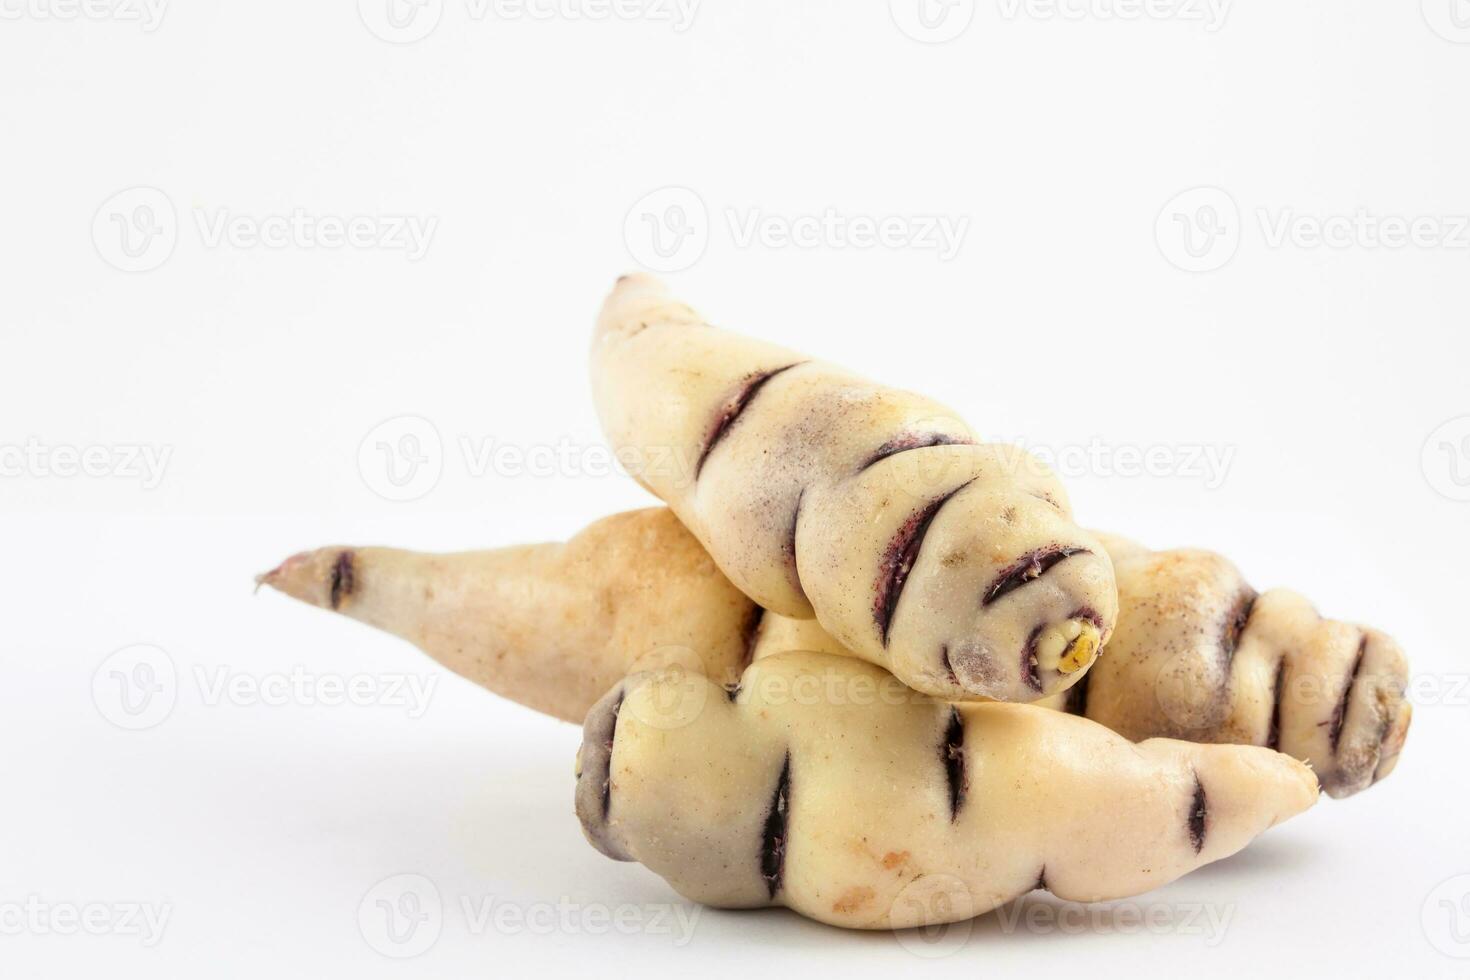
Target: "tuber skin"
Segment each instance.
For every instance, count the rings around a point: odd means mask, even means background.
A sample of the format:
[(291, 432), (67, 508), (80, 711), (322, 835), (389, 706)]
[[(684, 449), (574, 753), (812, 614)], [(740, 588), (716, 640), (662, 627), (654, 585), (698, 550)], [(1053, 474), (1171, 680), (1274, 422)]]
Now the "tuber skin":
[(1078, 687), (1066, 693), (1064, 707), (1084, 714), (1133, 740), (1158, 736), (1196, 741), (1267, 745), (1311, 764), (1329, 796), (1347, 797), (1386, 777), (1396, 765), (1411, 720), (1412, 706), (1405, 698), (1408, 664), (1398, 644), (1379, 630), (1323, 619), (1305, 598), (1281, 588), (1258, 594), (1227, 559), (1206, 551), (1187, 549), (1154, 552), (1124, 539), (1108, 537), (1104, 541), (1114, 561), (1120, 593), (1120, 618), (1106, 655)]
[(816, 621), (853, 655), (885, 667), (916, 690), (953, 700), (1029, 701), (1064, 690), (1080, 678), (1113, 628), (1117, 603), (1110, 562), (1098, 539), (1073, 523), (1064, 492), (1052, 472), (1017, 448), (981, 443), (973, 431), (936, 402), (877, 384), (788, 350), (712, 327), (652, 277), (632, 274), (619, 280), (598, 317), (591, 358), (594, 399), (604, 430), (620, 457), (644, 486), (667, 502), (738, 588), (772, 613)]
[(579, 725), (591, 703), (630, 672), (676, 663), (722, 681), (733, 682), (749, 658), (760, 611), (721, 574), (704, 551), (667, 510), (660, 508), (618, 514), (594, 523), (567, 542), (437, 555), (386, 548), (333, 546), (295, 555), (256, 581), (299, 600), (343, 614), (408, 640), (450, 670), (506, 698)]
[[(794, 650), (842, 655), (848, 652), (815, 621), (764, 613), (721, 575), (702, 548), (667, 508), (619, 514), (596, 523), (564, 545), (541, 545), (438, 556), (374, 548), (324, 548), (291, 559), (259, 581), (324, 609), (338, 593), (339, 611), (408, 639), (453, 670), (511, 699), (578, 724), (608, 685), (645, 667), (676, 663), (732, 686), (750, 660)], [(1410, 722), (1407, 660), (1391, 638), (1377, 630), (1324, 620), (1296, 594), (1278, 589), (1257, 596), (1228, 560), (1199, 549), (1153, 552), (1121, 538), (1100, 535), (1116, 566), (1121, 604), (1115, 636), (1081, 684), (1034, 704), (1086, 716), (1135, 741), (1154, 737), (1275, 747), (1312, 765), (1329, 796), (1347, 797), (1386, 777), (1397, 762)], [(342, 554), (354, 555), (344, 588)]]
[(730, 909), (782, 905), (828, 924), (859, 929), (905, 928), (970, 918), (1041, 887), (1068, 901), (1096, 902), (1139, 894), (1240, 850), (1256, 836), (1315, 803), (1318, 783), (1307, 765), (1262, 747), (1195, 744), (1156, 738), (1136, 744), (1086, 719), (1019, 704), (948, 704), (909, 690), (879, 668), (847, 656), (789, 651), (760, 659), (745, 672), (735, 693), (691, 674), (666, 671), (636, 675), (618, 684), (588, 713), (577, 769), (576, 809), (589, 841), (613, 859), (641, 861), (688, 899)]

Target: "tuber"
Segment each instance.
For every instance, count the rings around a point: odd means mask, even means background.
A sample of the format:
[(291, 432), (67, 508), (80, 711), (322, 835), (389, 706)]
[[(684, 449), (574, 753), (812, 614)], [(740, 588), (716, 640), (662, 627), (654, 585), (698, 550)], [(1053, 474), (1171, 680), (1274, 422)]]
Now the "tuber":
[(686, 671), (636, 674), (615, 686), (587, 715), (577, 769), (576, 809), (588, 840), (609, 857), (642, 862), (690, 900), (721, 907), (786, 906), (827, 924), (866, 929), (899, 928), (968, 919), (1039, 887), (1079, 903), (1109, 900), (1144, 892), (1237, 851), (1265, 830), (1313, 805), (1318, 785), (1307, 765), (1268, 749), (1153, 739), (1135, 744), (1089, 720), (1021, 704), (948, 704), (910, 691), (877, 667), (846, 656), (788, 651), (754, 662), (732, 692)]
[(668, 503), (735, 585), (766, 609), (793, 618), (815, 618), (847, 651), (890, 670), (911, 687), (943, 698), (1028, 701), (1066, 689), (1082, 675), (1114, 626), (1116, 596), (1109, 559), (1097, 539), (1074, 524), (1059, 481), (1041, 463), (1015, 447), (980, 443), (974, 432), (935, 402), (874, 383), (787, 350), (710, 326), (649, 275), (620, 278), (598, 317), (592, 359), (594, 400), (606, 434), (624, 463), (642, 484)]

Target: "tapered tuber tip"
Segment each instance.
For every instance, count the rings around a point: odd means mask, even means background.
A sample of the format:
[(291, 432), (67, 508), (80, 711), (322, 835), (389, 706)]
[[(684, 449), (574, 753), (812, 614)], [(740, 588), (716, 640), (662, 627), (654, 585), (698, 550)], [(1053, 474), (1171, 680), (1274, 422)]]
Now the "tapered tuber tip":
[(1243, 845), (1252, 837), (1311, 808), (1320, 798), (1319, 781), (1311, 766), (1290, 756), (1263, 747), (1228, 745), (1192, 746), (1194, 768), (1209, 798), (1209, 826), (1220, 831), (1211, 838), (1234, 843), (1224, 850), (1228, 854)]
[(273, 569), (256, 577), (256, 588), (269, 587), (300, 601), (325, 609), (339, 609), (355, 587), (355, 570), (354, 551), (349, 548), (334, 546), (295, 554)]
[(654, 323), (680, 323), (694, 325), (703, 323), (702, 318), (691, 308), (674, 300), (664, 282), (655, 276), (638, 271), (619, 277), (604, 302), (597, 320), (596, 337), (627, 339)]

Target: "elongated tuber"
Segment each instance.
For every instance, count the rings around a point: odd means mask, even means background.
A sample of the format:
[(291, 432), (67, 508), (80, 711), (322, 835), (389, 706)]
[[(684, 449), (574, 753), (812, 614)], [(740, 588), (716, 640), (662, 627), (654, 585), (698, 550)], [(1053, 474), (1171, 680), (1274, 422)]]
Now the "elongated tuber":
[(688, 673), (641, 674), (619, 684), (588, 713), (578, 764), (576, 808), (588, 840), (611, 858), (641, 861), (691, 900), (726, 908), (783, 905), (826, 923), (855, 928), (897, 928), (970, 918), (1040, 886), (1067, 900), (1092, 902), (1138, 894), (1237, 851), (1266, 829), (1308, 808), (1317, 798), (1317, 782), (1305, 764), (1259, 747), (1203, 745), (1156, 739), (1134, 744), (1088, 720), (1020, 704), (947, 704), (909, 691), (879, 668), (847, 656), (785, 652), (753, 663), (735, 693)]
[(622, 513), (596, 522), (567, 542), (437, 555), (374, 547), (327, 547), (293, 556), (257, 581), (302, 601), (347, 615), (412, 642), (449, 669), (505, 697), (564, 720), (580, 724), (589, 706), (619, 679), (637, 670), (676, 664), (726, 682), (733, 681), (748, 660), (759, 610), (720, 573), (706, 553), (666, 509)]
[(1312, 764), (1325, 791), (1336, 798), (1354, 794), (1386, 776), (1395, 766), (1409, 727), (1412, 707), (1405, 697), (1408, 665), (1398, 645), (1381, 631), (1323, 619), (1305, 598), (1281, 588), (1258, 594), (1229, 561), (1211, 552), (1189, 549), (1154, 552), (1122, 539), (1106, 538), (1120, 590), (1120, 617), (1106, 655), (1082, 683), (1063, 695), (1067, 707), (1134, 739), (1160, 736), (1198, 741), (1267, 745)]
[(1028, 701), (1068, 688), (1086, 669), (1113, 627), (1117, 605), (1109, 559), (1095, 538), (1074, 524), (1060, 483), (1042, 464), (1014, 447), (980, 443), (974, 432), (935, 402), (864, 380), (829, 364), (710, 326), (650, 276), (622, 277), (601, 310), (595, 333), (592, 372), (595, 402), (606, 433), (637, 479), (671, 506), (735, 584), (767, 610), (795, 618), (816, 618), (846, 649), (887, 668), (915, 689), (952, 699)]

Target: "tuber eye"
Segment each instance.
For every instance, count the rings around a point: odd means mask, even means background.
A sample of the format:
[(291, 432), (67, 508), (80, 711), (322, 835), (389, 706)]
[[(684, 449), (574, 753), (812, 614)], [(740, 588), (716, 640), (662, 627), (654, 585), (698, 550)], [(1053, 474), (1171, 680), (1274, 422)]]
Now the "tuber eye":
[(1221, 638), (1221, 647), (1227, 664), (1232, 659), (1244, 632), (1248, 625), (1258, 597), (1255, 591), (1248, 588), (1242, 592), (1227, 616)]
[(958, 709), (951, 707), (950, 717), (941, 747), (940, 756), (945, 769), (949, 797), (951, 823), (956, 820), (966, 798), (968, 787), (964, 747), (965, 733), (964, 720)]
[(1266, 746), (1273, 750), (1279, 750), (1280, 743), (1281, 717), (1286, 665), (1284, 655), (1278, 662), (1273, 685), (1273, 704)]
[(788, 750), (773, 794), (764, 826), (760, 854), (761, 874), (767, 884), (770, 896), (774, 898), (781, 888), (783, 876), (789, 818), (790, 768), (790, 754)]
[(1205, 842), (1207, 831), (1208, 801), (1204, 788), (1197, 775), (1195, 779), (1193, 796), (1188, 817), (1188, 833), (1191, 844), (1195, 853), (1199, 854), (1202, 850)]
[(1023, 556), (1000, 573), (982, 600), (982, 605), (988, 606), (1009, 593), (1039, 578), (1062, 561), (1075, 555), (1091, 553), (1086, 549), (1079, 547), (1056, 546), (1035, 551)]
[(1340, 743), (1348, 706), (1365, 658), (1367, 642), (1367, 638), (1365, 634), (1360, 641), (1355, 661), (1349, 673), (1340, 698), (1330, 719), (1329, 738), (1333, 753), (1337, 752)]
[(698, 478), (709, 456), (761, 390), (772, 378), (804, 362), (798, 362), (776, 369), (756, 374), (748, 379), (721, 411), (715, 420), (696, 464), (695, 477)]
[(331, 610), (338, 610), (343, 600), (351, 596), (355, 586), (354, 556), (353, 552), (345, 550), (339, 553), (332, 567), (329, 594), (330, 606)]
[(953, 445), (973, 445), (972, 440), (966, 440), (939, 433), (930, 434), (905, 434), (897, 436), (880, 446), (859, 468), (860, 472), (891, 456), (914, 449)]

